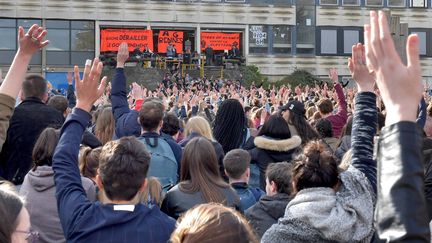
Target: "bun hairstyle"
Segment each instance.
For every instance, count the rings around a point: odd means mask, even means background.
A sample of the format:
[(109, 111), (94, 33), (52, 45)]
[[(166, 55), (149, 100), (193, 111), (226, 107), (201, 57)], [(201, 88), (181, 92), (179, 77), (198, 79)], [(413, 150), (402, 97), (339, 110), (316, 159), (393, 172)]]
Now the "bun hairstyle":
[(336, 160), (323, 142), (319, 141), (312, 141), (304, 146), (303, 153), (293, 160), (294, 166), (292, 170), (292, 177), (294, 193), (296, 193), (304, 189), (318, 187), (328, 187), (332, 188), (337, 185), (339, 172), (338, 169), (338, 164)]

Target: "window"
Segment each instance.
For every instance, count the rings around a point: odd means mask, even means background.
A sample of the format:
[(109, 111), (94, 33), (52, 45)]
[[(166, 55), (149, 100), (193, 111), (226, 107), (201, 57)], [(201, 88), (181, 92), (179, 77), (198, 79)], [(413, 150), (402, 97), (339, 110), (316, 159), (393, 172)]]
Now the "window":
[(405, 7), (406, 3), (406, 1), (404, 0), (386, 0), (388, 1), (387, 3), (389, 7)]
[(317, 44), (317, 55), (340, 55), (338, 56), (350, 55), (352, 52), (352, 45), (356, 44), (362, 41), (363, 36), (361, 35), (362, 29), (358, 27), (323, 27), (318, 31), (317, 42), (320, 44)]
[(337, 54), (337, 31), (335, 30), (321, 30), (321, 53), (324, 54)]
[(427, 0), (410, 0), (410, 7), (417, 8), (426, 8), (427, 6)]
[(366, 0), (366, 5), (369, 6), (383, 6), (383, 0)]
[(315, 21), (316, 11), (314, 1), (299, 1), (296, 8), (297, 35), (296, 53), (300, 55), (311, 55), (315, 53)]
[(419, 38), (420, 42), (420, 55), (423, 56), (432, 57), (432, 29), (410, 29), (410, 33), (413, 34), (417, 34)]
[(342, 0), (342, 4), (345, 6), (358, 6), (360, 5), (360, 1), (358, 0)]
[(276, 25), (272, 27), (273, 37), (273, 54), (282, 54), (289, 55), (291, 52), (291, 35), (290, 26)]
[(264, 25), (251, 25), (249, 28), (249, 53), (253, 54), (264, 53), (268, 53), (268, 26)]
[(320, 5), (338, 5), (338, 0), (320, 0)]
[(51, 42), (47, 49), (47, 65), (82, 65), (86, 59), (93, 59), (94, 55), (95, 42), (94, 35), (94, 22), (88, 21), (76, 21), (54, 20), (46, 20), (46, 27), (50, 29), (47, 37)]

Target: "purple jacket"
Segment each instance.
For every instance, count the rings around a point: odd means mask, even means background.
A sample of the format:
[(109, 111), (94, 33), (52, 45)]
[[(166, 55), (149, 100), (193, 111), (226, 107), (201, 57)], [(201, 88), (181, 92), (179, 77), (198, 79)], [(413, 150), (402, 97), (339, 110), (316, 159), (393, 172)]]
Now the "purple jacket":
[(347, 121), (348, 116), (347, 109), (347, 103), (344, 95), (343, 90), (340, 84), (336, 84), (335, 87), (338, 99), (339, 109), (337, 113), (331, 115), (326, 118), (327, 119), (331, 122), (333, 130), (333, 137), (339, 138), (341, 134), (343, 128)]

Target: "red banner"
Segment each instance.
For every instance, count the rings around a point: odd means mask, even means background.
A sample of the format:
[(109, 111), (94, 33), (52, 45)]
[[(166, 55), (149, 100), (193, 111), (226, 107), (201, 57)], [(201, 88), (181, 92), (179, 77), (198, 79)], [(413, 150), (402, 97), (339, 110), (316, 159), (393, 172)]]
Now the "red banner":
[(119, 45), (123, 42), (128, 43), (129, 51), (133, 51), (137, 46), (141, 46), (141, 52), (146, 44), (153, 51), (153, 34), (152, 30), (126, 29), (102, 29), (101, 32), (101, 52), (105, 52), (110, 51), (117, 52)]
[(209, 44), (211, 44), (214, 51), (215, 50), (221, 51), (226, 50), (231, 50), (234, 43), (236, 43), (238, 48), (240, 49), (240, 33), (232, 33), (212, 32), (202, 32), (201, 35), (201, 49), (203, 50), (208, 47)]
[(172, 42), (175, 47), (177, 53), (182, 53), (183, 51), (183, 40), (184, 32), (180, 31), (170, 31), (162, 30), (159, 32), (158, 39), (158, 53), (166, 53), (168, 44)]

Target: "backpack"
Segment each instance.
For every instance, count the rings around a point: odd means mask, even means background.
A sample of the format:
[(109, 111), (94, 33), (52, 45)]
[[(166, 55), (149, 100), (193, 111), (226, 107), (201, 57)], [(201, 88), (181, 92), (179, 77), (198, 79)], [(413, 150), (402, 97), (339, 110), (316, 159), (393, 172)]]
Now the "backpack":
[(161, 184), (164, 192), (166, 192), (172, 187), (177, 184), (178, 178), (178, 164), (173, 151), (167, 141), (161, 137), (156, 138), (140, 137), (137, 139), (144, 143), (148, 152), (150, 153), (151, 159), (148, 173), (148, 177), (152, 176), (157, 178)]

